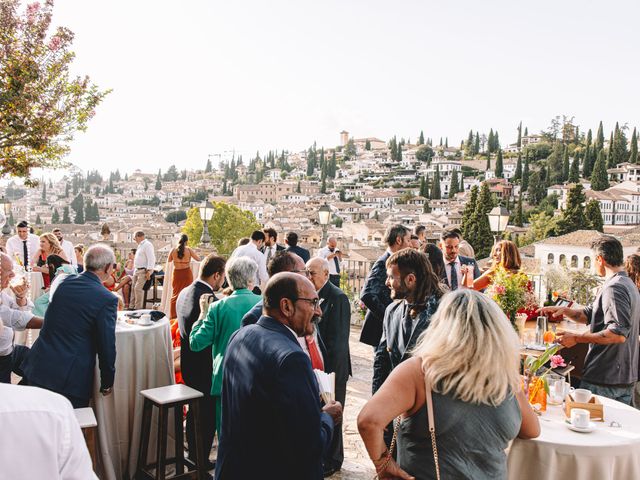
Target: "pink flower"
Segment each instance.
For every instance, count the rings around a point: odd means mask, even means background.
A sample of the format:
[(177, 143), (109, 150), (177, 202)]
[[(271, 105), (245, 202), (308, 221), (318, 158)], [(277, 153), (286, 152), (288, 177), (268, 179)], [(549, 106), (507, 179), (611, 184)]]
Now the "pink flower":
[(561, 355), (554, 355), (550, 357), (551, 368), (565, 367), (566, 365), (565, 361)]
[(29, 23), (33, 23), (35, 20), (36, 16), (40, 9), (40, 4), (37, 2), (28, 5), (26, 10), (27, 18), (29, 22)]
[(503, 285), (497, 285), (495, 288), (495, 293), (499, 295), (501, 295), (505, 294), (506, 290), (505, 286)]
[(49, 43), (49, 46), (50, 50), (55, 51), (59, 49), (62, 43), (62, 39), (57, 36), (53, 36), (55, 37), (52, 37)]

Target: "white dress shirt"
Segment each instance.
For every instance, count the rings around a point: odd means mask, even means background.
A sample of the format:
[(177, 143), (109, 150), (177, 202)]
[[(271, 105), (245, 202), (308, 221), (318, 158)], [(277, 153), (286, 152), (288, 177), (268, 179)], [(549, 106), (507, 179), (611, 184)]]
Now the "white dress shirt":
[[(329, 266), (329, 275), (338, 275), (334, 259), (327, 259), (328, 256), (338, 250), (336, 247), (333, 252), (326, 246), (322, 248), (317, 252), (317, 257), (323, 258), (328, 260)], [(338, 256), (338, 262), (340, 262), (340, 258)]]
[(29, 299), (25, 306), (18, 306), (13, 297), (4, 292), (0, 292), (0, 356), (5, 356), (10, 354), (13, 350), (14, 330), (20, 331), (24, 330), (29, 322), (34, 316), (31, 312), (34, 305)]
[(156, 260), (153, 245), (149, 240), (145, 239), (137, 246), (136, 253), (134, 259), (134, 269), (143, 268), (147, 270), (154, 270), (155, 268)]
[(261, 287), (262, 284), (268, 280), (268, 274), (266, 268), (266, 258), (264, 254), (258, 250), (256, 245), (251, 241), (247, 244), (239, 247), (234, 250), (231, 257), (236, 257), (245, 256), (255, 261), (258, 266), (258, 268), (254, 282), (254, 286)]
[[(24, 255), (23, 242), (18, 235), (14, 235), (7, 240), (6, 247), (7, 253), (11, 258), (15, 264), (25, 264), (24, 259)], [(29, 258), (29, 265), (33, 265), (33, 257), (40, 247), (40, 240), (38, 236), (34, 234), (29, 234), (27, 240), (27, 246)], [(16, 258), (16, 255), (20, 259), (19, 263)]]
[(92, 470), (91, 459), (81, 430), (70, 402), (62, 396), (40, 388), (6, 384), (0, 384), (0, 424), (2, 428), (0, 432), (0, 466), (0, 477), (8, 479), (86, 480), (98, 478)]
[(61, 243), (61, 247), (67, 257), (72, 266), (77, 267), (77, 259), (75, 253), (73, 244), (69, 241), (63, 239)]
[[(461, 263), (458, 256), (456, 258), (453, 262), (457, 276), (458, 283), (457, 281), (458, 288), (462, 286), (462, 280)], [(445, 259), (445, 271), (447, 276), (448, 284), (451, 287), (451, 273), (452, 267), (451, 263)]]
[[(306, 337), (300, 337), (287, 325), (283, 324), (296, 338), (300, 346), (305, 354), (310, 357), (309, 349), (306, 341)], [(324, 359), (318, 341), (317, 328), (314, 328), (314, 332), (313, 336), (316, 344), (318, 348), (317, 349), (320, 357), (324, 364)]]

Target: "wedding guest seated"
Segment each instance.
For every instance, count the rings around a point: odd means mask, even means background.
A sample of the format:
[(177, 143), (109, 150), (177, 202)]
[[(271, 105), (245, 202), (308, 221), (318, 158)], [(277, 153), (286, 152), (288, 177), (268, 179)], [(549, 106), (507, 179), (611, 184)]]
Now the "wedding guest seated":
[(87, 250), (84, 257), (85, 272), (75, 276), (70, 276), (58, 285), (46, 312), (44, 326), (23, 366), (24, 373), (30, 385), (43, 387), (63, 395), (69, 399), (75, 408), (87, 407), (92, 394), (96, 357), (99, 361), (101, 391), (104, 396), (111, 393), (115, 372), (115, 327), (117, 312), (117, 298), (103, 287), (102, 282), (110, 276), (116, 258), (111, 248), (102, 244), (95, 244)]
[(30, 479), (85, 480), (98, 479), (92, 469), (92, 462), (81, 430), (71, 405), (65, 398), (49, 391), (33, 387), (0, 384), (0, 418), (2, 445), (0, 449), (0, 477), (6, 479)]
[[(434, 478), (438, 464), (442, 478), (507, 479), (506, 449), (513, 438), (534, 438), (540, 434), (539, 423), (523, 392), (519, 372), (519, 341), (513, 327), (495, 303), (483, 294), (466, 288), (444, 295), (428, 329), (420, 338), (413, 352), (413, 357), (395, 368), (383, 385), (362, 409), (358, 417), (358, 428), (379, 478)], [(398, 415), (402, 418), (397, 424), (397, 458), (388, 450), (383, 438), (384, 428)], [(427, 394), (432, 398), (438, 460), (434, 461), (427, 411)]]
[(127, 275), (124, 268), (120, 269), (118, 264), (114, 263), (113, 270), (110, 276), (103, 284), (109, 291), (116, 293), (122, 289), (123, 302), (124, 308), (129, 308), (130, 297), (131, 295), (132, 277)]

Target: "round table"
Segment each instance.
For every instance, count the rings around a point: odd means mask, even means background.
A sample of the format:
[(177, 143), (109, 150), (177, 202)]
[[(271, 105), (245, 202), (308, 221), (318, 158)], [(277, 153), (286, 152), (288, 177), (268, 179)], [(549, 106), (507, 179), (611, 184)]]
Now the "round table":
[[(174, 384), (174, 371), (172, 346), (169, 322), (166, 316), (149, 326), (125, 323), (124, 316), (130, 312), (118, 312), (118, 321), (116, 325), (116, 369), (113, 390), (109, 396), (103, 396), (99, 391), (100, 376), (97, 365), (94, 386), (94, 400), (97, 423), (98, 453), (98, 467), (99, 477), (104, 480), (119, 480), (133, 476), (137, 462), (143, 405), (143, 397), (138, 393), (142, 390)], [(152, 426), (152, 440), (149, 451), (155, 453), (155, 427)], [(147, 312), (150, 310), (140, 310), (136, 312)]]
[[(566, 426), (563, 406), (547, 405), (547, 411), (540, 416), (541, 434), (538, 438), (530, 440), (515, 439), (510, 448), (508, 458), (508, 476), (510, 480), (558, 480), (585, 479), (612, 480), (640, 478), (640, 411), (622, 403), (603, 397), (597, 396), (604, 406), (605, 422), (595, 421), (596, 429), (593, 433), (579, 433), (572, 431)], [(621, 428), (609, 426), (613, 420), (622, 426)]]

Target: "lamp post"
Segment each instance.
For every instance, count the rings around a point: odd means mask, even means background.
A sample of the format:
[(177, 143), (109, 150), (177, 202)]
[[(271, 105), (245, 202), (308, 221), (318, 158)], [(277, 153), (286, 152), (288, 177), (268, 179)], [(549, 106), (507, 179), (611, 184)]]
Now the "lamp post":
[(502, 235), (506, 228), (510, 217), (509, 211), (505, 207), (499, 206), (493, 208), (487, 215), (488, 217), (491, 231), (494, 232), (494, 242), (497, 243), (501, 239)]
[(319, 222), (322, 227), (322, 236), (321, 243), (320, 247), (324, 247), (326, 245), (327, 237), (327, 230), (329, 222), (331, 215), (331, 208), (325, 203), (319, 208), (318, 212)]
[(11, 234), (11, 228), (9, 224), (9, 220), (11, 209), (11, 203), (8, 199), (7, 201), (3, 195), (0, 201), (0, 212), (5, 216), (5, 222), (2, 228), (2, 233), (5, 237)]
[(203, 222), (203, 231), (202, 235), (200, 239), (200, 243), (205, 246), (210, 245), (211, 239), (208, 230), (208, 223), (212, 218), (214, 211), (214, 207), (209, 201), (205, 201), (198, 207), (199, 211), (200, 217)]

